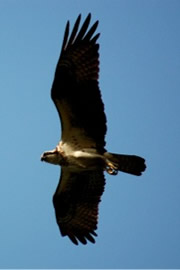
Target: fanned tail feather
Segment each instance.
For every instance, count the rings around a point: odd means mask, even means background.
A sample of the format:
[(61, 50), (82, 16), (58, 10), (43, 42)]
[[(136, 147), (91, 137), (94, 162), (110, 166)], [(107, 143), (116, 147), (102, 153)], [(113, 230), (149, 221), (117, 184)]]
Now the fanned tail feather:
[(141, 157), (133, 155), (114, 154), (114, 153), (105, 152), (104, 155), (106, 159), (107, 169), (106, 169), (109, 174), (117, 174), (118, 171), (120, 171), (138, 176), (142, 174), (143, 170), (144, 172), (146, 168), (145, 161), (145, 159)]

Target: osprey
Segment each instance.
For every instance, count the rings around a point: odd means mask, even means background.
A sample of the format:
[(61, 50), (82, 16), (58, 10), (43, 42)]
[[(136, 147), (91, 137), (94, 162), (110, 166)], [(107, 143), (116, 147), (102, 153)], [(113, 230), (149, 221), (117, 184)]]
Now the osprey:
[(62, 236), (68, 236), (73, 243), (77, 245), (80, 242), (85, 245), (88, 241), (95, 243), (95, 239), (98, 219), (98, 207), (105, 184), (104, 171), (111, 175), (116, 175), (120, 171), (139, 176), (144, 171), (146, 167), (144, 159), (138, 156), (133, 155), (115, 154), (107, 152), (105, 148), (106, 118), (99, 88), (98, 80), (99, 74), (99, 55), (98, 51), (99, 47), (97, 40), (100, 34), (94, 34), (98, 25), (97, 20), (88, 31), (91, 17), (90, 13), (85, 20), (80, 30), (79, 27), (81, 16), (79, 14), (69, 38), (69, 20), (67, 23), (65, 30), (63, 42), (59, 60), (58, 60), (51, 92), (52, 99), (56, 107), (61, 121), (62, 133), (62, 138), (54, 150), (42, 153), (41, 160), (61, 166), (61, 177), (53, 198), (53, 202), (55, 210), (56, 218)]

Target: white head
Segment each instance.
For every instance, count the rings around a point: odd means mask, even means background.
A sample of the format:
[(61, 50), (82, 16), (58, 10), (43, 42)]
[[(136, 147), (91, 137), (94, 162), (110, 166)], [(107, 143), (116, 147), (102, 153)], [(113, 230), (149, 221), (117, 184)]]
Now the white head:
[(41, 156), (41, 161), (43, 161), (56, 165), (63, 165), (65, 161), (63, 157), (60, 152), (59, 152), (57, 148), (54, 148), (56, 149), (50, 151), (44, 152)]

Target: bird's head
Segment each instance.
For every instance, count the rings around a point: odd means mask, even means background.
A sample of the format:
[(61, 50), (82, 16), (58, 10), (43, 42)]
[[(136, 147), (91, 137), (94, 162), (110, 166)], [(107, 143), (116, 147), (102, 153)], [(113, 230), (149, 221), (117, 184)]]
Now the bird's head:
[(56, 165), (61, 165), (63, 161), (63, 157), (62, 156), (56, 147), (55, 149), (50, 151), (44, 152), (41, 156), (41, 161), (43, 161)]

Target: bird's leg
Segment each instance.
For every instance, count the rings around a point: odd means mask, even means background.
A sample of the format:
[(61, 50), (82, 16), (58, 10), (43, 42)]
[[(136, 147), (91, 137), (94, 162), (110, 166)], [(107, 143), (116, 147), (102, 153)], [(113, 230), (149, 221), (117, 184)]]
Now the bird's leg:
[(107, 164), (106, 168), (106, 172), (111, 175), (117, 175), (118, 173), (118, 167), (116, 166), (112, 163), (108, 161)]

